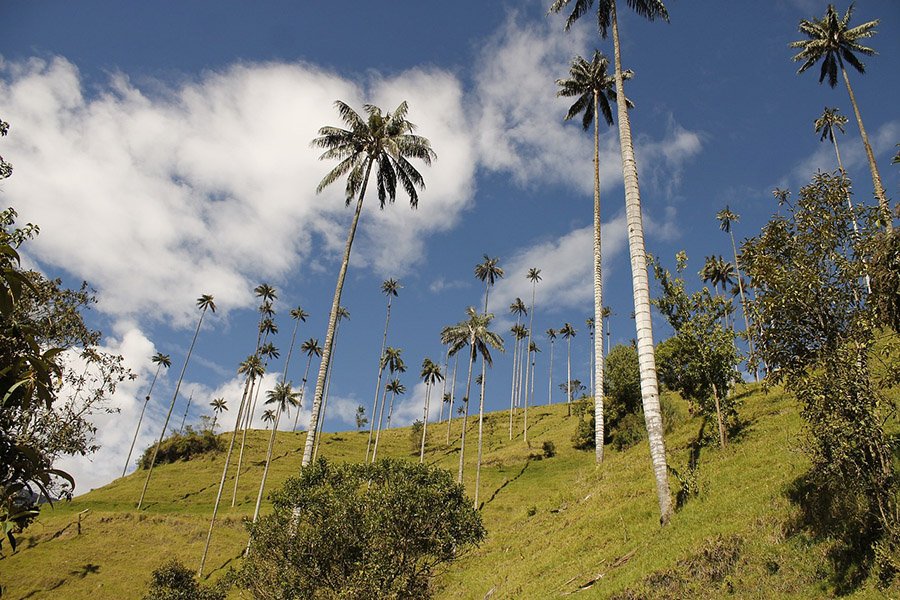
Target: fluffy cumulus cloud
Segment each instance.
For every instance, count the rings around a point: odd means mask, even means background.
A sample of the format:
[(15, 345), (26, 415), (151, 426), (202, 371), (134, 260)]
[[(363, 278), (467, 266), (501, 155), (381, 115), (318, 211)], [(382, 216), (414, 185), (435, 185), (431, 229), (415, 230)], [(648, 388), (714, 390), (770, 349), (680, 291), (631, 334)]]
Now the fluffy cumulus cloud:
[(22, 219), (39, 223), (45, 233), (30, 248), (38, 261), (91, 280), (101, 294), (103, 312), (121, 317), (148, 314), (185, 323), (193, 319), (192, 301), (200, 290), (214, 293), (221, 310), (251, 305), (252, 282), (318, 266), (323, 257), (333, 260), (342, 248), (350, 211), (343, 206), (342, 187), (337, 184), (317, 198), (313, 190), (328, 168), (308, 144), (323, 124), (341, 125), (331, 105), (337, 97), (360, 109), (365, 96), (391, 105), (406, 97), (411, 106), (410, 115), (440, 151), (440, 158), (427, 173), (428, 188), (417, 211), (397, 206), (362, 221), (363, 247), (359, 262), (396, 273), (423, 259), (422, 237), (451, 226), (471, 198), (473, 166), (459, 82), (445, 72), (416, 70), (387, 79), (376, 78), (366, 91), (338, 76), (306, 64), (239, 64), (171, 85), (158, 82), (152, 91), (141, 89), (122, 74), (113, 75), (99, 90), (88, 90), (75, 65), (62, 58), (3, 64), (0, 101), (13, 128), (6, 145), (8, 156), (15, 156), (16, 176), (4, 185), (8, 200), (20, 208)]

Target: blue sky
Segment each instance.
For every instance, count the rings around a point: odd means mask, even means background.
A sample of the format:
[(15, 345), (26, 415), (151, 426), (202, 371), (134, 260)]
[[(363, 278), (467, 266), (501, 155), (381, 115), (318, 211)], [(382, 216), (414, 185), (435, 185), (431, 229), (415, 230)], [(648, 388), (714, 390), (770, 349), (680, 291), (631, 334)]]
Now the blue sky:
[[(16, 170), (0, 187), (5, 202), (42, 230), (27, 250), (28, 263), (73, 285), (88, 279), (101, 299), (89, 319), (139, 376), (109, 401), (122, 412), (98, 417), (99, 454), (65, 461), (84, 492), (119, 475), (158, 351), (172, 355), (173, 369), (157, 386), (139, 443), (144, 448), (157, 435), (198, 316), (193, 303), (201, 293), (214, 294), (220, 311), (204, 324), (175, 412), (178, 424), (189, 393), (195, 393), (189, 423), (208, 411), (211, 398), (225, 395), (231, 408), (224, 421), (232, 423), (238, 401), (235, 368), (254, 349), (256, 314), (252, 288), (265, 281), (279, 289), (277, 344), (285, 356), (292, 326), (286, 311), (300, 304), (311, 315), (297, 339), (323, 336), (349, 217), (339, 184), (317, 196), (314, 187), (329, 168), (308, 145), (320, 126), (340, 124), (331, 103), (339, 98), (360, 109), (366, 101), (390, 110), (405, 98), (413, 121), (439, 154), (434, 166), (421, 168), (428, 185), (415, 212), (402, 195), (382, 212), (371, 200), (364, 211), (343, 296), (352, 318), (340, 328), (326, 429), (350, 429), (357, 404), (371, 409), (385, 307), (380, 282), (396, 276), (404, 286), (394, 305), (388, 344), (401, 347), (409, 369), (395, 423), (406, 424), (421, 415), (424, 388), (415, 384), (423, 357), (443, 358), (437, 334), (483, 298), (472, 269), (485, 253), (499, 257), (507, 275), (492, 291), (491, 310), (498, 314), (498, 329), (508, 341), (508, 305), (517, 296), (530, 301), (529, 266), (543, 269), (537, 290), (538, 402), (547, 402), (548, 344), (543, 332), (571, 321), (578, 331), (572, 350), (573, 377), (589, 380), (586, 320), (591, 314), (591, 137), (576, 124), (562, 122), (568, 103), (555, 97), (555, 79), (566, 76), (573, 55), (589, 55), (595, 47), (612, 56), (611, 40), (600, 40), (588, 17), (564, 34), (562, 16), (546, 16), (547, 2), (230, 2), (5, 2), (0, 11), (8, 30), (0, 41), (0, 115), (12, 125), (1, 151)], [(834, 169), (833, 151), (812, 130), (824, 106), (838, 106), (851, 120), (839, 141), (858, 201), (872, 202), (871, 183), (846, 91), (817, 84), (817, 70), (798, 76), (787, 44), (799, 38), (798, 19), (823, 15), (827, 3), (809, 0), (733, 3), (704, 1), (669, 3), (671, 23), (646, 23), (622, 11), (623, 64), (637, 73), (626, 89), (636, 106), (632, 113), (649, 251), (668, 260), (685, 248), (693, 274), (708, 254), (730, 255), (729, 239), (718, 230), (715, 213), (727, 204), (743, 218), (734, 228), (739, 239), (755, 234), (775, 209), (770, 190), (777, 186), (796, 190), (819, 169)], [(893, 0), (858, 1), (853, 23), (881, 18), (866, 75), (850, 74), (889, 197), (897, 197), (900, 169), (889, 164), (899, 139), (900, 6)], [(612, 343), (627, 343), (634, 335), (617, 135), (611, 128), (601, 136), (605, 303), (613, 307)], [(508, 407), (512, 345), (488, 375), (488, 409)], [(565, 379), (565, 345), (556, 342), (553, 386)], [(295, 353), (289, 378), (299, 381), (304, 363)], [(657, 320), (656, 339), (670, 333)]]

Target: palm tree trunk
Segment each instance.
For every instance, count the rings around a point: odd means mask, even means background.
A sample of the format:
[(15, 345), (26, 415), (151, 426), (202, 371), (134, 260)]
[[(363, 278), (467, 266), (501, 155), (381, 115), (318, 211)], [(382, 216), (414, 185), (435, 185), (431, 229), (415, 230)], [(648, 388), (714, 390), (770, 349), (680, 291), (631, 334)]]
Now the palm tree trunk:
[[(729, 227), (729, 233), (731, 241), (735, 263), (735, 267), (737, 275), (738, 287), (741, 301), (742, 313), (745, 321), (745, 325), (751, 360), (755, 355), (755, 351), (752, 332), (749, 326), (749, 321), (747, 313), (746, 297), (744, 291), (740, 268), (736, 252), (736, 246), (733, 233)], [(758, 367), (754, 366), (754, 376), (757, 383), (759, 382), (759, 374)], [(849, 203), (849, 195), (848, 200)]]
[(885, 226), (888, 233), (892, 232), (893, 227), (892, 222), (892, 217), (889, 203), (888, 203), (874, 156), (851, 85), (842, 61), (839, 56), (839, 61), (844, 82), (849, 94), (865, 149), (873, 182), (874, 192), (877, 199), (885, 220)]
[(442, 386), (440, 407), (438, 423), (441, 423), (443, 420), (443, 407), (445, 403), (444, 398), (446, 394), (447, 381), (449, 374), (449, 366), (450, 346), (448, 343), (448, 348), (445, 360), (444, 367), (444, 374), (445, 376), (442, 382)]
[[(232, 507), (236, 506), (236, 496), (238, 488), (242, 465), (242, 460), (246, 442), (247, 432), (250, 427), (250, 421), (246, 419), (242, 431), (242, 436), (239, 454), (239, 458), (236, 469), (235, 474), (233, 490)], [(258, 397), (262, 382), (260, 378), (258, 387), (255, 377), (251, 384), (250, 391), (247, 400), (247, 404), (245, 414), (249, 414), (251, 419), (255, 404), (255, 398)], [(251, 406), (251, 397), (254, 399)]]
[(451, 400), (448, 407), (447, 426), (447, 445), (451, 444), (450, 443), (453, 405), (455, 400), (455, 389), (457, 378), (459, 355), (458, 353), (455, 358), (455, 364), (453, 374), (453, 379), (450, 392)]
[[(513, 363), (513, 368), (511, 382), (511, 391), (509, 415), (509, 440), (513, 440), (513, 411), (516, 394), (516, 388), (518, 364), (519, 338), (516, 338), (514, 346)], [(519, 317), (517, 314), (516, 329), (518, 329), (519, 321)]]
[(386, 384), (383, 389), (382, 397), (379, 410), (378, 411), (378, 425), (376, 429), (371, 462), (374, 463), (376, 459), (378, 446), (380, 439), (380, 434), (382, 430), (382, 423), (384, 416), (384, 411), (386, 402), (387, 388)]
[(122, 477), (125, 476), (136, 441), (147, 405), (149, 403), (153, 388), (157, 379), (159, 373), (163, 363), (159, 363), (150, 387), (143, 405), (133, 440), (127, 456), (123, 470)]
[(423, 426), (420, 453), (420, 464), (424, 463), (424, 456), (426, 437), (428, 417), (430, 397), (431, 387), (431, 383), (426, 383), (426, 389), (425, 404), (423, 422)]
[(482, 459), (483, 445), (483, 422), (484, 408), (485, 386), (484, 380), (486, 371), (485, 359), (482, 355), (482, 383), (480, 391), (478, 430), (478, 445), (476, 467), (476, 473), (474, 499), (474, 509), (478, 511), (478, 504), (480, 484), (480, 472)]
[[(384, 355), (386, 344), (386, 337), (391, 313), (392, 295), (388, 292), (388, 299), (385, 324), (382, 343), (379, 358), (379, 366), (371, 414), (374, 416), (377, 407), (378, 397), (378, 393), (380, 389), (384, 368)], [(374, 417), (370, 426), (370, 430), (367, 443), (365, 460), (367, 462), (372, 441), (374, 428)]]
[(462, 429), (460, 445), (460, 456), (458, 474), (458, 483), (462, 483), (464, 467), (464, 461), (465, 441), (467, 424), (468, 406), (471, 382), (472, 370), (476, 357), (474, 334), (470, 340), (471, 344), (471, 349), (470, 362), (468, 370), (466, 389), (466, 393), (464, 397), (464, 414), (462, 424)]
[(553, 362), (553, 356), (554, 342), (552, 338), (550, 340), (550, 354), (549, 365), (548, 388), (548, 405), (552, 404), (552, 384)]
[(311, 461), (315, 435), (324, 389), (326, 373), (330, 363), (338, 312), (344, 281), (348, 267), (351, 250), (363, 204), (366, 189), (372, 165), (371, 159), (368, 165), (353, 218), (351, 223), (341, 266), (338, 277), (328, 324), (321, 362), (319, 369), (310, 420), (310, 426), (305, 445), (301, 466), (308, 466)]
[(571, 336), (567, 340), (567, 385), (566, 383), (567, 391), (567, 405), (569, 405), (568, 411), (570, 416), (571, 414), (572, 388), (571, 370), (570, 365), (570, 358)]
[(159, 438), (155, 446), (151, 459), (147, 477), (145, 481), (137, 507), (138, 511), (141, 509), (147, 488), (152, 474), (159, 448), (164, 437), (180, 388), (187, 367), (207, 309), (204, 307), (202, 311), (188, 352), (174, 392), (172, 400)]
[[(594, 245), (593, 249), (594, 267), (593, 279), (594, 287), (594, 329), (592, 354), (593, 360), (592, 387), (591, 392), (594, 398), (595, 434), (595, 460), (598, 465), (603, 461), (604, 421), (603, 382), (604, 378), (603, 345), (602, 259), (601, 242), (601, 215), (599, 161), (599, 130), (598, 91), (594, 90)], [(617, 97), (621, 103), (626, 104), (625, 96)]]
[[(321, 434), (324, 424), (324, 420), (327, 407), (327, 401), (329, 396), (330, 386), (332, 379), (334, 361), (333, 359), (329, 367), (326, 385), (323, 397), (322, 406), (319, 416), (319, 420), (317, 424), (316, 437), (313, 454), (313, 461), (317, 460), (318, 451), (321, 438)], [(336, 336), (339, 326), (339, 322), (336, 331)]]
[(613, 31), (616, 93), (620, 101), (616, 103), (622, 156), (626, 206), (626, 215), (635, 305), (635, 317), (641, 386), (642, 400), (660, 511), (660, 520), (662, 524), (668, 523), (673, 511), (670, 495), (653, 343), (649, 293), (649, 287), (640, 203), (640, 194), (629, 119), (625, 102), (624, 83), (621, 65), (620, 46), (615, 0), (611, 0), (611, 23)]
[(186, 418), (188, 414), (190, 406), (192, 401), (193, 391), (189, 397), (188, 403), (187, 403), (181, 426), (179, 430), (179, 434), (183, 433), (186, 421)]
[(248, 375), (244, 388), (242, 399), (237, 411), (235, 425), (226, 455), (216, 499), (208, 533), (198, 572), (198, 578), (202, 576), (205, 564), (217, 514), (225, 484), (229, 462), (234, 446), (237, 433), (240, 428), (241, 421), (248, 396), (252, 375)]
[[(305, 370), (303, 378), (301, 384), (300, 397), (301, 405), (304, 398), (305, 400), (305, 394), (308, 374), (313, 354), (311, 352), (308, 356), (308, 361)], [(297, 425), (298, 420), (300, 415), (300, 406), (298, 405), (297, 413), (295, 417), (295, 421), (293, 426), (292, 431), (296, 431)]]

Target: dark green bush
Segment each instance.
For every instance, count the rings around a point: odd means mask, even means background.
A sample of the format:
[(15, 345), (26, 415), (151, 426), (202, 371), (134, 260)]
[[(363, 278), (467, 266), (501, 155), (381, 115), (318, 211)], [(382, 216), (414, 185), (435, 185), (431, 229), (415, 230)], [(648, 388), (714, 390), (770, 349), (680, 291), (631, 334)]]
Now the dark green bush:
[[(217, 452), (223, 450), (223, 442), (209, 430), (197, 431), (188, 426), (184, 433), (174, 433), (161, 442), (156, 459), (156, 464), (164, 464), (188, 460), (194, 456), (210, 452)], [(143, 453), (139, 461), (139, 468), (144, 469), (149, 468), (151, 459), (153, 455), (154, 446), (149, 446)]]
[(202, 586), (198, 583), (192, 571), (188, 569), (175, 558), (152, 572), (151, 583), (147, 593), (143, 596), (143, 600), (225, 600), (225, 589), (219, 586), (210, 587)]
[(551, 458), (556, 455), (555, 444), (551, 441), (544, 441), (542, 444), (542, 448), (543, 454), (545, 458)]
[(643, 415), (642, 413), (630, 413), (621, 418), (614, 428), (611, 428), (609, 438), (612, 445), (618, 450), (624, 450), (637, 444), (643, 440), (646, 436), (646, 432)]

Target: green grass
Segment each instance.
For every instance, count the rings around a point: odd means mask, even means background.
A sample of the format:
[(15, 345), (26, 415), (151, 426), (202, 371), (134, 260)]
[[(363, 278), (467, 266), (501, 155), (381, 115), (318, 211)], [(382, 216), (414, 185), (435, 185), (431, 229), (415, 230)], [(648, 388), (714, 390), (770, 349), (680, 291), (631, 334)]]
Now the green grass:
[[(828, 541), (815, 540), (790, 525), (797, 511), (784, 496), (787, 486), (804, 471), (807, 462), (798, 448), (801, 425), (795, 402), (777, 391), (767, 394), (748, 387), (740, 413), (747, 427), (725, 450), (705, 445), (700, 454), (700, 493), (677, 512), (669, 525), (661, 528), (646, 442), (620, 453), (607, 446), (605, 464), (596, 467), (593, 451), (577, 451), (570, 445), (578, 417), (567, 417), (565, 405), (533, 407), (529, 412), (528, 445), (522, 439), (522, 412), (517, 413), (514, 440), (508, 437), (508, 412), (494, 413), (485, 416), (485, 448), (480, 496), (488, 536), (483, 544), (440, 573), (434, 584), (437, 598), (557, 598), (577, 592), (582, 598), (606, 598), (630, 590), (633, 597), (819, 598), (833, 595), (829, 584)], [(142, 471), (42, 512), (41, 518), (20, 537), (20, 549), (12, 555), (6, 545), (0, 564), (3, 598), (65, 598), (69, 599), (140, 598), (152, 570), (173, 556), (192, 568), (198, 566), (224, 459), (223, 453), (156, 467), (142, 512), (134, 509), (146, 473)], [(231, 508), (233, 479), (229, 478), (207, 565), (208, 577), (215, 580), (236, 564), (247, 539), (241, 521), (253, 513), (269, 432), (251, 431), (235, 505)], [(298, 471), (305, 434), (283, 433), (278, 436), (268, 486), (270, 490)], [(460, 418), (451, 423), (451, 445), (446, 444), (447, 424), (429, 424), (428, 462), (457, 472)], [(687, 404), (674, 398), (684, 418), (666, 438), (670, 466), (682, 471), (701, 422), (688, 416)], [(324, 435), (319, 454), (335, 461), (361, 460), (365, 453), (367, 434), (345, 432)], [(378, 455), (415, 459), (407, 428), (384, 432)], [(465, 485), (471, 496), (474, 486), (478, 416), (468, 419)], [(899, 597), (900, 587), (880, 592), (870, 579), (850, 596), (861, 598)], [(553, 441), (557, 452), (553, 458), (539, 458), (543, 441)], [(78, 535), (77, 515), (88, 508)], [(673, 495), (679, 486), (671, 476)]]

